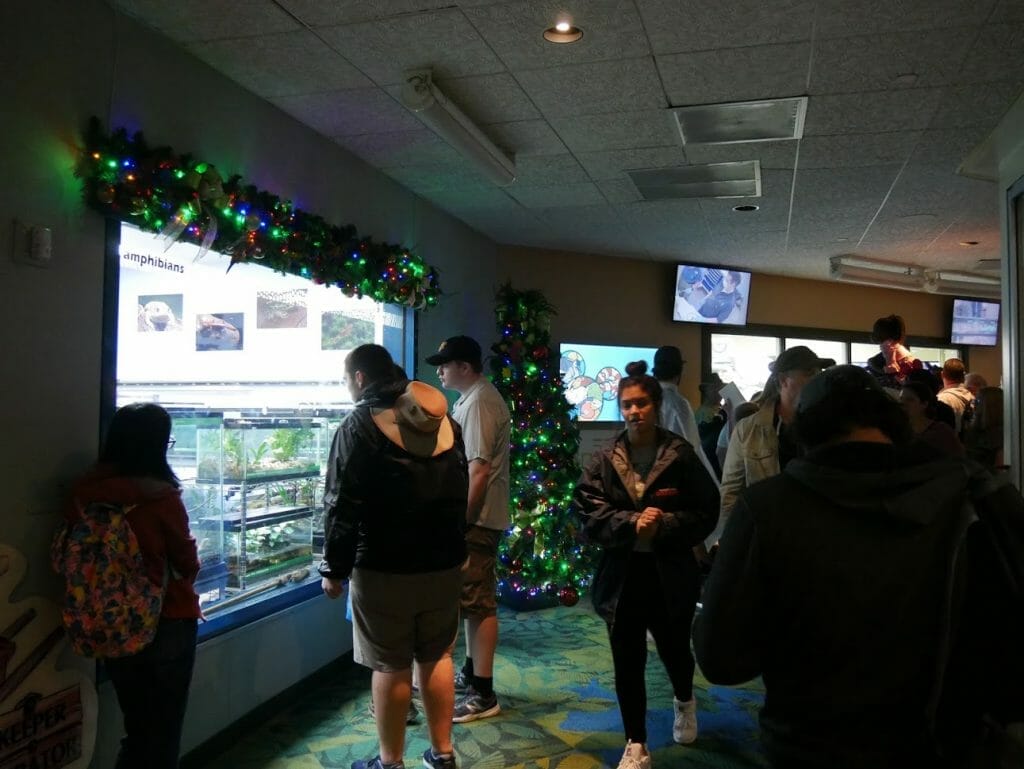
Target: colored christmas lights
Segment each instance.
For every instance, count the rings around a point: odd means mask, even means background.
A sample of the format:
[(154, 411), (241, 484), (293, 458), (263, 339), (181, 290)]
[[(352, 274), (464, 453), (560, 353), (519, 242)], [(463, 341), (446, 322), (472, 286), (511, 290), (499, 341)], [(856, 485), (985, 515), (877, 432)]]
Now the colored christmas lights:
[(575, 604), (590, 582), (593, 568), (593, 552), (580, 541), (577, 521), (571, 510), (572, 496), (580, 471), (576, 458), (580, 438), (565, 398), (557, 369), (558, 361), (550, 349), (550, 317), (556, 312), (539, 291), (516, 291), (508, 283), (498, 291), (496, 311), (499, 341), (492, 345), (492, 381), (508, 402), (512, 415), (511, 452), (511, 530), (502, 542), (498, 563), (499, 597), (503, 603), (521, 610)]
[(85, 147), (75, 172), (82, 180), (85, 203), (101, 213), (160, 235), (167, 244), (180, 239), (200, 245), (200, 256), (212, 249), (231, 256), (231, 263), (254, 262), (281, 272), (300, 275), (320, 284), (337, 286), (348, 296), (368, 296), (377, 301), (424, 309), (435, 306), (441, 294), (437, 270), (403, 247), (360, 237), (353, 225), (336, 226), (300, 208), (233, 175), (225, 180), (210, 163), (196, 162), (188, 155), (177, 155), (167, 147), (150, 148), (138, 132), (130, 137), (123, 127), (107, 135), (94, 117), (85, 135)]

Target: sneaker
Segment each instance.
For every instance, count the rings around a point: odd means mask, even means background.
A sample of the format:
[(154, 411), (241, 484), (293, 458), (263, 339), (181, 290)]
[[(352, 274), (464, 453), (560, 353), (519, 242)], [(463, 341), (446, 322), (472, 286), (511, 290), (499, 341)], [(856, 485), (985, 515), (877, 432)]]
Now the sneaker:
[(471, 685), (470, 677), (461, 668), (455, 673), (454, 690), (456, 695), (461, 695), (465, 694)]
[(622, 757), (618, 765), (618, 769), (651, 769), (652, 764), (650, 755), (645, 746), (641, 743), (635, 743), (631, 741), (628, 742)]
[(379, 755), (371, 759), (354, 761), (351, 765), (351, 769), (405, 769), (403, 760), (395, 763), (383, 763)]
[(456, 769), (456, 761), (453, 753), (445, 755), (434, 755), (432, 748), (428, 748), (423, 755), (423, 764), (426, 769)]
[(456, 723), (464, 723), (497, 715), (502, 711), (494, 693), (487, 698), (477, 691), (470, 685), (465, 694), (456, 701), (452, 721)]
[[(410, 700), (409, 709), (407, 716), (406, 723), (408, 725), (413, 725), (418, 724), (419, 712), (414, 702)], [(371, 716), (375, 717), (375, 710), (372, 697), (369, 702), (368, 711)]]
[(696, 740), (698, 731), (697, 727), (696, 706), (696, 699), (692, 698), (685, 703), (673, 697), (674, 720), (673, 727), (673, 740), (679, 744), (692, 744)]

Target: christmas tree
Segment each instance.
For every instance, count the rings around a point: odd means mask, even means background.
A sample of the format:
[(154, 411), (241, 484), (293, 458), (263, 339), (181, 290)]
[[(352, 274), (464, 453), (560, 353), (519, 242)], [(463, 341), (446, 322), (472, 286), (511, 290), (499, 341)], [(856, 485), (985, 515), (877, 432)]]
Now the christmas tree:
[(581, 471), (576, 458), (580, 438), (563, 391), (557, 360), (550, 347), (550, 318), (556, 311), (539, 291), (517, 291), (507, 284), (497, 291), (496, 317), (500, 338), (491, 348), (495, 355), (491, 360), (493, 383), (506, 399), (512, 416), (510, 465), (511, 475), (511, 529), (500, 547), (498, 569), (498, 598), (505, 604), (520, 610), (575, 604), (592, 577), (592, 554), (579, 539), (578, 523), (571, 510), (572, 493)]

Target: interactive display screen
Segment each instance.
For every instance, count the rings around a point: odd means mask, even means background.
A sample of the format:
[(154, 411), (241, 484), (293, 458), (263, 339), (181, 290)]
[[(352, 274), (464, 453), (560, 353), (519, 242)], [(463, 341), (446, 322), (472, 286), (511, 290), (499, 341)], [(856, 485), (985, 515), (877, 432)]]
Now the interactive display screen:
[(749, 300), (751, 273), (726, 268), (688, 265), (678, 265), (676, 274), (673, 316), (674, 321), (732, 325), (746, 325)]
[(998, 303), (970, 299), (956, 298), (953, 304), (953, 314), (951, 334), (951, 343), (994, 347), (998, 342), (999, 328), (999, 313), (1000, 307)]
[(568, 402), (573, 406), (575, 416), (579, 421), (594, 422), (611, 422), (622, 421), (617, 398), (619, 381), (625, 374), (625, 368), (628, 363), (641, 360), (646, 361), (649, 373), (653, 367), (653, 360), (656, 348), (644, 347), (607, 346), (570, 343), (561, 343), (560, 348), (560, 370)]

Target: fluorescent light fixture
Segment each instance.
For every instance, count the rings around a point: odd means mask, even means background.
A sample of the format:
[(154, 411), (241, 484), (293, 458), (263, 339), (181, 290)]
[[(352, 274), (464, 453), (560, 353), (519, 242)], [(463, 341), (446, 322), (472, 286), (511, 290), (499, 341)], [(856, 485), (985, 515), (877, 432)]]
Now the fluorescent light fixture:
[(965, 271), (949, 270), (926, 271), (925, 289), (934, 293), (962, 295), (970, 297), (1001, 298), (1002, 292), (1000, 279), (994, 276)]
[(922, 267), (879, 260), (853, 255), (837, 255), (830, 258), (830, 276), (837, 280), (881, 287), (909, 290), (922, 290), (925, 286), (925, 272)]
[(414, 70), (406, 73), (401, 92), (401, 102), (407, 108), (458, 152), (475, 163), (481, 172), (499, 186), (506, 186), (516, 181), (516, 169), (514, 160), (498, 147), (434, 84), (429, 70)]

